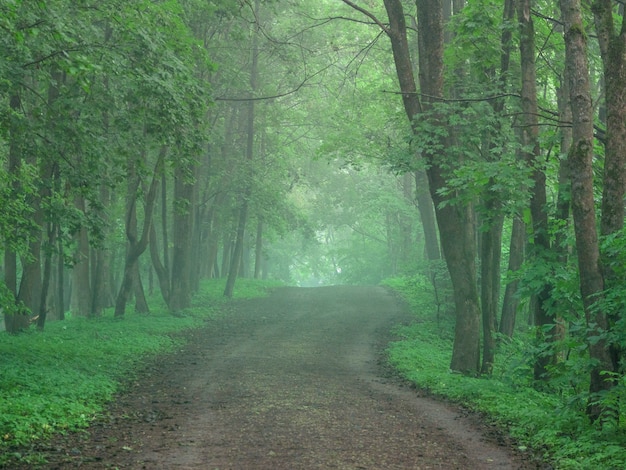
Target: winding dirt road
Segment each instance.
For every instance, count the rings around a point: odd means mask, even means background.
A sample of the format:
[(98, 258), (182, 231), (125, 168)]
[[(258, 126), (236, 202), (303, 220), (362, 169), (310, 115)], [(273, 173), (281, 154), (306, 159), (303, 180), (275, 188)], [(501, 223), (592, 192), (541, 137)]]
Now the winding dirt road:
[(236, 302), (227, 316), (210, 321), (206, 328), (189, 333), (187, 347), (154, 363), (111, 410), (109, 420), (94, 424), (83, 437), (66, 438), (47, 449), (50, 462), (45, 468), (196, 469), (208, 470), (353, 469), (518, 469), (536, 468), (507, 449), (484, 437), (463, 413), (442, 403), (425, 398), (386, 375), (381, 355), (393, 325), (411, 318), (391, 294), (378, 287), (344, 287), (280, 288), (267, 298)]

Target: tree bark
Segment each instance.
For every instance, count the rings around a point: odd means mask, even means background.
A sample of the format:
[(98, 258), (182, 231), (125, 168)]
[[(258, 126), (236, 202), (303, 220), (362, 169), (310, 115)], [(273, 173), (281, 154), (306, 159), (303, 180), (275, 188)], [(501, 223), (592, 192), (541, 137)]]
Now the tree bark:
[[(4, 314), (5, 328), (8, 333), (16, 333), (28, 327), (29, 322), (29, 318), (27, 314), (21, 307), (18, 301), (17, 284), (18, 275), (17, 266), (17, 255), (14, 246), (10, 246), (16, 243), (17, 234), (12, 234), (13, 239), (5, 240), (4, 271), (4, 282), (13, 298), (7, 300), (13, 300), (16, 304), (10, 308), (4, 308)], [(11, 190), (15, 197), (19, 197), (20, 186), (19, 175), (21, 164), (21, 133), (16, 124), (12, 124), (10, 131), (10, 138), (8, 160), (8, 173), (11, 178)], [(19, 95), (16, 92), (10, 95), (10, 106), (13, 112), (20, 112), (21, 102)]]
[(136, 213), (137, 193), (140, 183), (140, 175), (131, 175), (127, 197), (126, 220), (125, 224), (128, 243), (125, 260), (124, 275), (115, 303), (115, 317), (122, 317), (125, 313), (126, 305), (133, 288), (134, 272), (139, 258), (146, 248), (149, 242), (149, 235), (157, 192), (157, 184), (163, 170), (164, 160), (168, 150), (167, 146), (162, 146), (153, 171), (152, 180), (144, 201), (144, 218), (142, 229), (141, 238), (137, 241), (137, 226)]
[(599, 394), (613, 387), (613, 381), (605, 379), (602, 373), (614, 371), (606, 336), (608, 325), (607, 318), (601, 306), (604, 288), (604, 281), (600, 261), (600, 255), (595, 208), (593, 181), (593, 105), (590, 90), (586, 39), (579, 0), (561, 0), (560, 5), (565, 28), (566, 64), (566, 75), (569, 85), (572, 110), (572, 124), (573, 143), (569, 156), (572, 179), (572, 209), (580, 278), (580, 287), (588, 328), (590, 358), (592, 362), (590, 376), (590, 397), (587, 411), (593, 421), (598, 420), (607, 410), (599, 400)]
[(433, 206), (433, 202), (428, 189), (428, 178), (424, 170), (419, 170), (414, 173), (415, 178), (416, 194), (417, 203), (424, 234), (426, 257), (429, 262), (437, 261), (441, 259), (441, 255), (439, 243), (439, 239), (437, 229), (435, 211)]
[[(469, 374), (477, 374), (480, 364), (480, 310), (478, 297), (475, 260), (476, 250), (473, 211), (471, 205), (457, 206), (446, 203), (439, 190), (447, 184), (441, 160), (438, 155), (428, 153), (423, 155), (428, 165), (427, 172), (431, 196), (435, 205), (435, 210), (444, 257), (451, 277), (454, 294), (456, 317), (455, 337), (450, 369)], [(417, 0), (419, 35), (420, 91), (432, 100), (443, 97), (443, 34), (442, 5), (439, 0)], [(399, 0), (384, 0), (389, 20), (389, 27), (381, 25), (391, 40), (393, 55), (406, 114), (412, 123), (415, 116), (422, 111), (422, 105), (417, 94), (406, 30), (406, 26), (402, 4)], [(435, 116), (432, 125), (439, 125)], [(447, 142), (442, 142), (444, 149)]]
[[(480, 249), (481, 255), (481, 304), (483, 320), (483, 355), (481, 369), (482, 374), (490, 375), (493, 370), (496, 346), (495, 334), (497, 330), (497, 312), (500, 295), (501, 278), (500, 269), (502, 246), (502, 235), (504, 216), (502, 208), (504, 197), (498, 189), (496, 178), (492, 177), (488, 182), (482, 194), (484, 209), (482, 225)], [(510, 60), (512, 32), (510, 28), (504, 27), (501, 36), (501, 61), (498, 79), (498, 89), (499, 93), (505, 93)], [(505, 0), (503, 12), (503, 23), (507, 24), (515, 18), (514, 0)], [(490, 101), (495, 116), (502, 118), (505, 103), (503, 99)], [(493, 141), (498, 133), (497, 128), (489, 137), (491, 141), (486, 143), (492, 150), (496, 145)]]
[[(546, 257), (550, 250), (550, 240), (548, 232), (548, 215), (546, 211), (547, 202), (545, 169), (540, 157), (538, 117), (539, 113), (537, 104), (534, 30), (534, 26), (531, 13), (531, 0), (518, 0), (517, 14), (520, 30), (520, 53), (522, 77), (521, 97), (523, 118), (522, 141), (525, 147), (533, 149), (525, 152), (527, 162), (532, 171), (533, 184), (530, 205), (532, 224), (533, 249), (532, 256), (539, 260)], [(539, 341), (554, 342), (554, 331), (545, 331), (554, 322), (547, 310), (547, 303), (550, 297), (551, 285), (547, 278), (535, 295), (533, 315)], [(547, 366), (554, 362), (555, 357), (553, 352), (542, 354), (535, 359), (534, 370), (534, 376), (536, 380), (547, 380)]]
[[(245, 229), (247, 220), (249, 199), (251, 195), (251, 182), (246, 181), (240, 208), (235, 242), (226, 285), (224, 293), (225, 297), (232, 297), (236, 279), (239, 272), (239, 267), (242, 260)], [(260, 0), (255, 0), (254, 8), (256, 21), (252, 37), (252, 53), (250, 73), (250, 84), (251, 98), (253, 98), (258, 86), (258, 34), (260, 26), (258, 22), (260, 6)], [(251, 99), (248, 102), (246, 157), (246, 162), (250, 162), (254, 159), (255, 104), (255, 100)]]
[[(507, 284), (503, 301), (500, 325), (499, 332), (511, 338), (514, 334), (517, 312), (519, 304), (519, 298), (517, 295), (518, 280), (514, 280)], [(524, 258), (524, 248), (526, 240), (526, 235), (525, 224), (519, 216), (514, 216), (510, 242), (508, 268), (508, 272), (513, 273), (517, 272), (521, 268)]]
[(183, 168), (179, 166), (175, 169), (174, 184), (173, 247), (170, 296), (169, 309), (173, 314), (177, 314), (183, 310), (191, 306), (192, 291), (191, 286), (191, 241), (193, 230), (194, 201), (195, 185), (190, 179), (190, 174), (193, 174), (193, 167)]
[[(606, 135), (600, 232), (603, 237), (620, 233), (624, 225), (624, 198), (626, 191), (626, 22), (622, 13), (620, 31), (616, 30), (613, 13), (613, 3), (609, 0), (596, 0), (592, 5), (604, 69), (606, 120)], [(603, 274), (606, 288), (619, 287), (622, 281), (609, 266), (611, 261), (603, 256)], [(611, 342), (610, 349), (614, 369), (618, 370), (625, 351), (615, 342)], [(606, 313), (611, 327), (620, 321), (621, 311), (611, 311)]]

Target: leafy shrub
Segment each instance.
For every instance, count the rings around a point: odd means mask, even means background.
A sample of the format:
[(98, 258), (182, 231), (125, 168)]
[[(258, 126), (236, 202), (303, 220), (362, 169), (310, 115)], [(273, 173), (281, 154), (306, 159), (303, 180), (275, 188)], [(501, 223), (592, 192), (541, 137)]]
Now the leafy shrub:
[[(531, 332), (522, 332), (512, 339), (499, 342), (495, 369), (492, 377), (474, 378), (450, 372), (449, 368), (453, 339), (439, 335), (440, 328), (428, 309), (420, 310), (419, 306), (432, 303), (432, 292), (427, 288), (421, 288), (411, 279), (391, 279), (384, 283), (405, 297), (415, 315), (415, 324), (397, 328), (397, 334), (401, 339), (391, 344), (388, 350), (389, 360), (403, 377), (434, 394), (451, 399), (471, 409), (482, 413), (517, 440), (521, 449), (530, 448), (558, 469), (565, 470), (626, 468), (626, 430), (624, 426), (604, 426), (603, 430), (591, 424), (585, 415), (588, 361), (582, 361), (584, 346), (574, 335), (567, 346), (571, 352), (568, 358), (551, 370), (550, 386), (540, 391), (534, 387), (532, 367), (534, 336)], [(626, 382), (623, 381), (601, 400), (617, 402), (623, 407), (626, 394)]]

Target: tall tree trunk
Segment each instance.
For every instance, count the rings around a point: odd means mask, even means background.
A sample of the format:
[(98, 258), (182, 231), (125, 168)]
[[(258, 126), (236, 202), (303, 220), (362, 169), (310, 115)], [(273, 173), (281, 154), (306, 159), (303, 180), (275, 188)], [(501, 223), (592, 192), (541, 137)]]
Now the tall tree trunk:
[[(621, 25), (616, 29), (613, 4), (610, 0), (596, 0), (592, 5), (604, 69), (606, 119), (606, 137), (600, 231), (602, 236), (621, 233), (624, 225), (624, 198), (626, 191), (626, 22), (622, 11), (621, 16)], [(610, 260), (603, 258), (603, 273), (606, 289), (617, 288), (622, 281), (610, 268)], [(624, 350), (614, 341), (610, 346), (610, 350), (614, 369), (617, 371), (624, 356)], [(620, 319), (622, 311), (612, 311), (607, 313), (610, 326), (614, 326)]]
[[(488, 182), (482, 194), (485, 212), (481, 234), (480, 250), (481, 254), (481, 304), (483, 320), (483, 355), (481, 369), (482, 374), (491, 374), (495, 360), (495, 351), (496, 347), (495, 334), (497, 330), (497, 312), (500, 295), (501, 276), (500, 269), (502, 246), (502, 234), (504, 219), (502, 207), (504, 197), (498, 189), (496, 178), (492, 177)], [(510, 60), (512, 33), (510, 28), (505, 27), (502, 31), (501, 38), (501, 60), (498, 81), (498, 89), (499, 93), (505, 93)], [(505, 0), (503, 14), (503, 24), (509, 24), (515, 17), (514, 0)], [(501, 119), (504, 109), (504, 99), (490, 101), (495, 116)], [(493, 150), (496, 144), (492, 141), (486, 143)], [(499, 129), (491, 134), (490, 139), (495, 139)]]
[[(444, 170), (438, 155), (429, 153), (424, 155), (428, 166), (427, 172), (431, 196), (435, 205), (435, 212), (445, 260), (451, 277), (454, 294), (456, 317), (455, 338), (450, 369), (470, 374), (477, 373), (480, 363), (480, 312), (476, 280), (476, 269), (475, 265), (476, 247), (472, 205), (461, 206), (446, 204), (439, 191), (446, 185)], [(443, 97), (443, 34), (442, 5), (439, 0), (417, 0), (419, 34), (420, 88), (424, 95), (437, 99)], [(377, 22), (390, 38), (405, 111), (410, 121), (422, 111), (422, 105), (417, 94), (406, 30), (404, 11), (400, 0), (384, 0), (390, 26)], [(433, 125), (438, 125), (437, 119), (433, 117)], [(352, 2), (344, 1), (354, 7)], [(445, 149), (446, 143), (442, 142)]]
[[(4, 312), (5, 328), (8, 333), (16, 333), (28, 327), (29, 319), (27, 312), (20, 308), (18, 301), (17, 284), (18, 275), (17, 266), (17, 255), (13, 244), (18, 241), (14, 239), (5, 241), (4, 268), (4, 281), (16, 304), (14, 308), (4, 308)], [(15, 198), (19, 198), (20, 184), (19, 176), (21, 165), (21, 147), (22, 137), (17, 125), (13, 124), (10, 129), (10, 137), (8, 161), (8, 173), (11, 179), (11, 190)], [(10, 107), (13, 112), (20, 113), (21, 101), (17, 92), (10, 95)], [(14, 233), (13, 238), (18, 236)]]
[[(455, 336), (450, 369), (469, 374), (477, 373), (480, 365), (480, 320), (481, 314), (477, 289), (476, 266), (476, 244), (473, 208), (471, 204), (463, 205), (447, 204), (447, 200), (442, 197), (440, 190), (447, 186), (445, 171), (438, 154), (427, 154), (429, 187), (435, 208), (444, 257), (452, 282), (456, 316)], [(440, 99), (443, 95), (443, 36), (442, 5), (440, 0), (417, 0), (419, 39), (420, 86), (422, 93), (431, 97), (424, 106), (429, 108), (431, 100)], [(443, 125), (434, 118), (433, 125)], [(444, 149), (448, 142), (442, 142)], [(400, 2), (393, 0), (398, 6)]]
[[(259, 20), (260, 0), (255, 0), (254, 8), (256, 21), (252, 37), (252, 52), (250, 74), (250, 86), (251, 98), (248, 102), (247, 127), (246, 160), (248, 164), (254, 159), (255, 128), (254, 124), (255, 116), (255, 102), (253, 98), (258, 87), (258, 35), (260, 28)], [(239, 270), (239, 266), (242, 261), (244, 238), (248, 212), (248, 202), (251, 195), (251, 182), (247, 181), (240, 207), (235, 243), (224, 294), (227, 297), (232, 297), (236, 280)], [(249, 168), (246, 167), (246, 171), (249, 175)]]
[[(572, 142), (572, 128), (564, 126), (560, 130), (560, 148), (558, 178), (558, 189), (555, 216), (556, 223), (559, 228), (555, 235), (553, 249), (560, 265), (567, 266), (570, 252), (570, 247), (568, 242), (570, 229), (571, 173), (567, 156), (570, 150)], [(560, 122), (572, 122), (571, 107), (569, 97), (569, 87), (566, 80), (562, 79), (561, 87), (557, 90), (557, 94)], [(566, 336), (566, 322), (560, 313), (554, 320), (554, 338), (557, 343), (562, 343)], [(559, 348), (556, 352), (556, 360), (560, 361), (565, 359), (565, 348)]]
[[(534, 27), (531, 14), (531, 0), (519, 0), (517, 10), (518, 20), (520, 28), (520, 51), (522, 76), (521, 99), (524, 116), (522, 134), (523, 145), (533, 150), (526, 151), (526, 159), (532, 171), (533, 186), (530, 205), (533, 233), (533, 251), (532, 256), (540, 260), (550, 252), (550, 240), (548, 230), (548, 215), (546, 211), (547, 198), (546, 189), (546, 180), (544, 164), (540, 159), (537, 94), (536, 89), (536, 81)], [(546, 279), (537, 292), (533, 315), (539, 341), (545, 341), (552, 342), (554, 338), (554, 331), (545, 332), (545, 328), (554, 322), (547, 312), (547, 305), (550, 295), (551, 287), (550, 280)], [(547, 380), (547, 366), (554, 361), (554, 353), (545, 353), (536, 358), (534, 366), (534, 376), (536, 380)]]
[(608, 410), (599, 402), (600, 394), (613, 386), (612, 380), (607, 380), (602, 374), (607, 371), (614, 372), (613, 365), (605, 336), (608, 326), (607, 318), (602, 307), (602, 294), (604, 290), (604, 281), (600, 261), (600, 255), (595, 208), (593, 181), (593, 107), (589, 82), (589, 70), (587, 56), (587, 46), (579, 0), (561, 0), (560, 5), (565, 28), (566, 62), (566, 75), (569, 85), (573, 119), (572, 124), (573, 143), (569, 156), (572, 180), (572, 209), (580, 278), (580, 287), (588, 328), (590, 358), (592, 362), (590, 376), (590, 397), (588, 407), (588, 414), (593, 421), (597, 420)]

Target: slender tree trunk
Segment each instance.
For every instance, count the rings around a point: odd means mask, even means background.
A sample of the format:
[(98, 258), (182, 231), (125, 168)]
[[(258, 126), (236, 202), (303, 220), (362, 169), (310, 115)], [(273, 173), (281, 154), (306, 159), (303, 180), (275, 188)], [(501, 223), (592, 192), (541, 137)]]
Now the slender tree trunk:
[[(485, 212), (481, 234), (480, 250), (481, 254), (481, 304), (483, 319), (483, 353), (481, 373), (491, 375), (495, 359), (495, 352), (496, 346), (495, 335), (497, 331), (497, 313), (501, 282), (500, 269), (502, 245), (502, 234), (504, 219), (502, 208), (504, 196), (499, 192), (496, 178), (491, 177), (488, 182), (482, 194)], [(505, 93), (510, 60), (512, 33), (511, 29), (506, 27), (502, 29), (501, 42), (501, 60), (498, 81), (498, 92)], [(505, 0), (503, 14), (503, 24), (509, 24), (515, 17), (514, 0)], [(504, 99), (490, 101), (495, 116), (502, 118), (504, 107)], [(498, 130), (495, 130), (489, 138), (493, 139), (497, 138)], [(486, 144), (493, 150), (496, 144), (492, 141)]]
[[(526, 159), (532, 171), (533, 185), (530, 206), (533, 228), (533, 256), (537, 259), (543, 259), (550, 251), (550, 241), (548, 231), (548, 215), (546, 211), (547, 198), (546, 189), (546, 179), (544, 165), (540, 158), (537, 97), (536, 82), (534, 28), (531, 12), (531, 0), (519, 0), (517, 9), (520, 28), (520, 47), (522, 78), (522, 110), (524, 114), (522, 143), (533, 150), (526, 152)], [(545, 279), (544, 283), (537, 291), (533, 315), (539, 341), (554, 342), (554, 331), (545, 332), (545, 328), (554, 322), (547, 311), (547, 304), (550, 296), (551, 286), (549, 279)], [(554, 353), (544, 354), (536, 358), (534, 369), (534, 376), (536, 380), (547, 380), (547, 366), (554, 362)]]
[[(507, 283), (503, 302), (499, 332), (511, 338), (514, 334), (517, 312), (519, 304), (519, 298), (517, 295), (518, 279)], [(525, 224), (519, 216), (514, 216), (511, 234), (509, 253), (508, 272), (515, 273), (521, 268), (524, 258), (524, 248), (526, 240), (526, 235)]]
[(139, 177), (132, 172), (127, 196), (126, 219), (125, 225), (128, 242), (126, 254), (123, 279), (115, 303), (115, 317), (122, 317), (125, 313), (126, 305), (133, 288), (133, 282), (136, 276), (135, 271), (138, 259), (148, 246), (150, 230), (157, 192), (157, 186), (163, 167), (168, 148), (164, 145), (160, 151), (154, 169), (151, 183), (144, 202), (144, 218), (141, 237), (138, 241), (136, 213), (137, 193), (140, 184)]
[(57, 259), (56, 292), (57, 302), (56, 306), (58, 318), (60, 321), (65, 319), (65, 273), (64, 248), (60, 224), (57, 228)]
[(560, 4), (564, 23), (566, 54), (566, 75), (569, 85), (573, 119), (572, 123), (573, 143), (569, 156), (572, 179), (572, 210), (580, 276), (580, 287), (588, 328), (590, 358), (592, 362), (590, 377), (590, 394), (588, 413), (592, 420), (598, 420), (607, 410), (598, 399), (601, 392), (608, 390), (613, 386), (613, 381), (605, 378), (602, 373), (614, 371), (606, 336), (608, 322), (604, 311), (601, 306), (604, 281), (600, 261), (600, 255), (595, 208), (593, 181), (593, 107), (590, 90), (586, 39), (579, 0), (561, 0)]
[[(592, 5), (604, 69), (606, 118), (606, 138), (600, 230), (602, 237), (620, 233), (624, 225), (624, 198), (626, 191), (626, 22), (622, 11), (620, 15), (622, 25), (615, 25), (614, 7), (610, 0), (596, 0)], [(610, 259), (603, 255), (602, 263), (605, 288), (609, 289), (620, 286), (622, 280), (610, 267)], [(610, 349), (614, 369), (618, 370), (624, 357), (624, 348), (615, 342), (611, 342)], [(610, 328), (619, 322), (623, 312), (618, 310), (607, 312)]]
[(261, 277), (262, 265), (263, 243), (263, 222), (260, 218), (257, 223), (255, 250), (254, 278), (254, 279), (258, 279)]
[[(559, 264), (567, 267), (570, 251), (570, 247), (568, 243), (570, 228), (571, 172), (569, 166), (568, 154), (572, 143), (572, 127), (562, 127), (561, 130), (558, 181), (558, 189), (555, 216), (556, 222), (559, 228), (555, 234), (553, 250), (556, 254)], [(567, 80), (563, 80), (557, 94), (560, 122), (572, 122), (572, 117)], [(562, 344), (566, 337), (567, 325), (562, 315), (558, 314), (554, 321), (554, 337), (555, 341)], [(565, 348), (559, 348), (556, 352), (556, 361), (565, 360)]]
[(190, 307), (192, 294), (191, 283), (191, 245), (193, 229), (194, 201), (194, 184), (189, 179), (190, 168), (177, 167), (175, 173), (174, 192), (173, 241), (173, 248), (171, 282), (170, 299), (169, 308), (172, 313), (177, 314), (184, 309)]
[(486, 201), (485, 208), (487, 213), (492, 212), (494, 215), (488, 223), (488, 227), (481, 232), (481, 303), (483, 323), (483, 355), (481, 369), (481, 374), (491, 375), (495, 361), (496, 342), (494, 333), (498, 331), (497, 320), (497, 313), (501, 283), (500, 274), (502, 231), (504, 218), (499, 207), (490, 208), (490, 204), (500, 205), (495, 201)]
[[(91, 300), (90, 263), (90, 252), (87, 227), (81, 226), (75, 236), (76, 244), (76, 250), (74, 256), (74, 264), (72, 272), (71, 310), (73, 315), (78, 316), (89, 316), (91, 312)], [(86, 211), (86, 203), (83, 196), (77, 196), (75, 202), (76, 208), (85, 214)]]
[[(236, 236), (234, 248), (224, 294), (227, 297), (232, 297), (236, 279), (239, 271), (239, 266), (242, 261), (244, 238), (248, 212), (248, 202), (251, 195), (251, 182), (245, 182), (246, 186), (241, 203), (239, 214)], [(260, 26), (258, 23), (260, 6), (260, 0), (255, 0), (255, 17), (257, 20), (252, 37), (252, 53), (250, 75), (250, 83), (251, 97), (253, 98), (258, 86), (258, 34)], [(247, 128), (246, 161), (248, 164), (254, 159), (255, 105), (255, 101), (251, 98), (248, 102)]]
[(418, 208), (424, 232), (425, 248), (427, 259), (430, 262), (441, 260), (441, 255), (437, 230), (435, 211), (433, 206), (433, 202), (428, 189), (428, 178), (425, 171), (419, 170), (415, 172), (416, 196)]
[(157, 276), (160, 291), (163, 299), (168, 306), (169, 303), (170, 285), (169, 272), (162, 263), (159, 256), (159, 246), (153, 222), (150, 229), (150, 239), (149, 246), (152, 264)]

